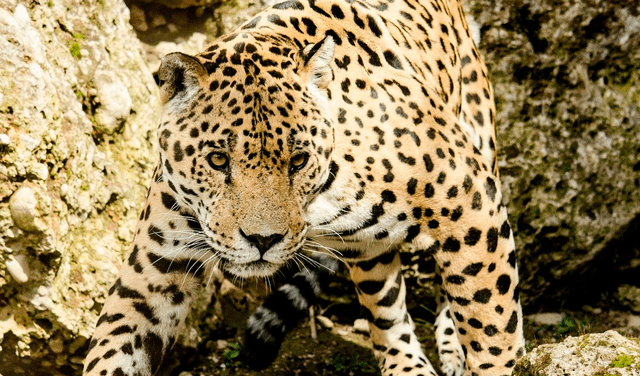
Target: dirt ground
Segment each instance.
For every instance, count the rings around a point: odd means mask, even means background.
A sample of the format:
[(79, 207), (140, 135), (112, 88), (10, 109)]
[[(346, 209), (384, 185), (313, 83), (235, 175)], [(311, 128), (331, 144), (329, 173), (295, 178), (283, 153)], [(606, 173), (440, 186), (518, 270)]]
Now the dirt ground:
[[(365, 375), (379, 375), (377, 364), (373, 356), (367, 334), (354, 331), (352, 323), (361, 316), (355, 291), (344, 275), (338, 275), (335, 280), (321, 297), (316, 312), (330, 319), (335, 324), (331, 330), (317, 324), (317, 340), (312, 339), (309, 320), (305, 320), (287, 336), (273, 365), (263, 371), (254, 371), (243, 365), (241, 347), (244, 324), (248, 316), (259, 303), (262, 292), (248, 291), (257, 299), (247, 312), (228, 313), (228, 326), (216, 329), (197, 350), (185, 353), (166, 367), (168, 376), (259, 375), (263, 376), (324, 375), (340, 376)], [(628, 326), (632, 313), (621, 310), (613, 298), (605, 296), (594, 301), (591, 306), (573, 307), (566, 309), (559, 307), (537, 307), (535, 312), (525, 310), (525, 336), (528, 350), (542, 344), (558, 342), (568, 336), (576, 336), (614, 329), (626, 336), (640, 337), (640, 326)], [(432, 327), (436, 305), (431, 283), (432, 274), (422, 274), (420, 279), (411, 277), (410, 271), (406, 279), (409, 293), (407, 301), (409, 310), (416, 325), (416, 332), (429, 359), (436, 369), (438, 364)], [(539, 312), (551, 312), (556, 319), (555, 325), (542, 323), (532, 315)], [(421, 293), (411, 295), (412, 290)]]

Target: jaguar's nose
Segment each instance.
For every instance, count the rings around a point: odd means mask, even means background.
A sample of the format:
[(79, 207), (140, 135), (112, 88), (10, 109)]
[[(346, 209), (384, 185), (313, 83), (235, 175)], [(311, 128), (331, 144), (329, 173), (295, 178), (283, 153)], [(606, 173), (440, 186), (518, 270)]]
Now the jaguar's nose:
[(284, 238), (285, 234), (273, 234), (265, 236), (258, 234), (251, 234), (247, 235), (241, 228), (239, 233), (249, 242), (257, 248), (261, 256), (262, 257), (271, 247), (279, 242)]

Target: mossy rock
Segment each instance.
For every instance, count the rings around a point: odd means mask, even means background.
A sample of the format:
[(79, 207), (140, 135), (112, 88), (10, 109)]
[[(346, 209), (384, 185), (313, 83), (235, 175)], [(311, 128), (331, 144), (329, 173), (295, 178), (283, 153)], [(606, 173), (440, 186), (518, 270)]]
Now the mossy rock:
[[(118, 267), (130, 245), (142, 201), (155, 164), (152, 146), (160, 102), (155, 83), (142, 55), (140, 44), (124, 16), (128, 13), (124, 2), (116, 0), (82, 2), (61, 0), (53, 2), (22, 2), (7, 0), (0, 2), (0, 121), (0, 132), (3, 141), (0, 151), (0, 372), (5, 376), (32, 374), (49, 375), (71, 375), (80, 373), (87, 343), (108, 288), (116, 278)], [(102, 123), (107, 118), (112, 124)]]
[(579, 337), (569, 337), (560, 343), (540, 346), (524, 356), (515, 367), (513, 376), (581, 376), (585, 375), (602, 376), (610, 375), (625, 376), (635, 376), (640, 368), (640, 344), (635, 340), (626, 338), (614, 331), (608, 331), (604, 333), (589, 334)]
[(502, 182), (518, 249), (523, 302), (532, 309), (543, 304), (557, 305), (565, 301), (582, 304), (599, 300), (601, 292), (613, 289), (625, 281), (633, 281), (639, 270), (640, 251), (634, 244), (640, 225), (640, 128), (640, 48), (640, 33), (633, 31), (640, 20), (636, 1), (609, 2), (598, 4), (560, 0), (496, 2), (485, 0), (468, 0), (469, 13), (482, 25), (482, 41), (480, 45), (490, 71), (497, 101), (497, 133)]

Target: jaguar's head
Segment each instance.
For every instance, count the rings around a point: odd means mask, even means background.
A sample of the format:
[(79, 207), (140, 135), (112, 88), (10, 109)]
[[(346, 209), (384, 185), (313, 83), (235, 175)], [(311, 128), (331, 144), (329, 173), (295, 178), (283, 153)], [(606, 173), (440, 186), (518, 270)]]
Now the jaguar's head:
[(301, 48), (285, 38), (253, 32), (230, 35), (219, 40), (195, 57), (179, 53), (170, 54), (163, 59), (158, 75), (163, 103), (163, 111), (158, 133), (163, 176), (181, 205), (189, 208), (200, 222), (204, 238), (226, 271), (241, 277), (269, 276), (294, 256), (302, 246), (308, 226), (305, 220), (305, 208), (321, 190), (328, 178), (334, 139), (332, 123), (326, 115), (327, 98), (326, 88), (332, 77), (331, 63), (334, 52), (334, 43), (331, 37)]

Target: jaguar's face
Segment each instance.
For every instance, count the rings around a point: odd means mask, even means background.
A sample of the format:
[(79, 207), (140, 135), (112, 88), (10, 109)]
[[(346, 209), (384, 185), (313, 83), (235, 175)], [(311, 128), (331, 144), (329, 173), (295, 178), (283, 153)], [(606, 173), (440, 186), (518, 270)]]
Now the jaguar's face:
[[(304, 60), (299, 57), (303, 52), (285, 52), (281, 46), (274, 48), (274, 44), (232, 40), (223, 45), (213, 45), (209, 60), (198, 59), (184, 55), (170, 55), (163, 63), (159, 75), (170, 79), (162, 84), (166, 101), (159, 133), (163, 174), (181, 203), (193, 211), (200, 223), (204, 237), (222, 266), (230, 273), (243, 277), (270, 275), (294, 256), (303, 244), (307, 229), (302, 212), (327, 180), (334, 140), (331, 123), (324, 116), (318, 93), (321, 89), (309, 77), (317, 78), (300, 66)], [(263, 68), (266, 59), (281, 68), (272, 72)], [(174, 85), (165, 88), (172, 80)]]

